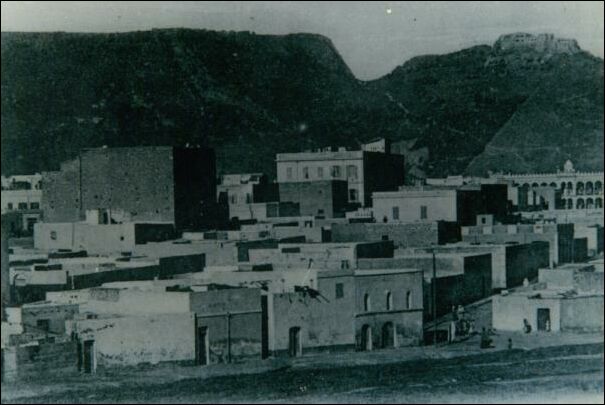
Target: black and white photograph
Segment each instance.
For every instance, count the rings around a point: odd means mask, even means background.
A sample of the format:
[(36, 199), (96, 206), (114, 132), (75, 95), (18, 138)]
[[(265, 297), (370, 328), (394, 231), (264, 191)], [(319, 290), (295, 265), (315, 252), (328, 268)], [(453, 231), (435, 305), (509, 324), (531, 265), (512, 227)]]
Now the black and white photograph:
[(105, 404), (194, 403), (446, 403), (485, 404), (604, 403), (604, 2), (563, 1), (1, 1), (1, 403), (101, 403)]

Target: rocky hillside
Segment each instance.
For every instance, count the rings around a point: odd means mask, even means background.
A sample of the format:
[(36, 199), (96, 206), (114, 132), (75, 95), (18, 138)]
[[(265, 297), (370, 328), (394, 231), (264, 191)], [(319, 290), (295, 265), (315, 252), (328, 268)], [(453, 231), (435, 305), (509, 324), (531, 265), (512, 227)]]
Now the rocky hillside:
[(517, 171), (552, 170), (568, 157), (574, 160), (579, 168), (603, 170), (603, 61), (580, 50), (575, 42), (520, 34), (502, 37), (493, 47), (481, 46), (446, 55), (415, 57), (379, 80), (364, 82), (356, 80), (329, 40), (317, 35), (264, 36), (246, 32), (219, 32), (180, 29), (112, 34), (39, 33), (3, 33), (1, 66), (2, 102), (2, 174), (25, 173), (57, 168), (60, 161), (74, 156), (80, 147), (190, 143), (216, 147), (219, 167), (222, 172), (263, 171), (274, 174), (274, 154), (333, 144), (352, 146), (376, 136), (389, 136), (408, 157), (410, 173), (420, 176), (508, 169)]

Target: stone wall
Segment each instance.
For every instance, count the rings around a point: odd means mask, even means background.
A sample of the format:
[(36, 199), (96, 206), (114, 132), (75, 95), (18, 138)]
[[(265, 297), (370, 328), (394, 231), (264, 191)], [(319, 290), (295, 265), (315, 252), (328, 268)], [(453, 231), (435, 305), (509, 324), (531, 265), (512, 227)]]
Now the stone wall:
[(506, 246), (506, 288), (522, 285), (525, 278), (532, 280), (538, 278), (538, 269), (548, 267), (549, 263), (548, 258), (548, 247), (547, 243), (541, 242), (535, 242), (530, 244), (510, 245)]
[(19, 380), (37, 382), (51, 374), (55, 376), (74, 374), (77, 372), (77, 343), (74, 341), (56, 342), (46, 341), (42, 341), (35, 345), (6, 347), (2, 349), (2, 377), (3, 381), (10, 381)]
[(74, 315), (79, 313), (79, 306), (75, 304), (67, 304), (63, 305), (26, 305), (21, 307), (22, 315), (22, 321), (25, 332), (33, 332), (42, 333), (47, 332), (51, 334), (65, 334), (65, 321), (68, 319), (73, 319)]
[(326, 218), (339, 217), (343, 217), (348, 203), (348, 195), (347, 182), (343, 180), (334, 180), (330, 181), (296, 182), (279, 183), (279, 189), (280, 199), (284, 202), (292, 202), (299, 205), (301, 216), (313, 215), (325, 216)]
[(260, 289), (254, 288), (229, 288), (225, 289), (191, 293), (190, 298), (191, 309), (196, 315), (196, 328), (205, 327), (208, 343), (209, 363), (225, 363), (229, 361), (229, 351), (232, 361), (238, 361), (250, 358), (261, 358), (261, 322), (262, 314)]
[(413, 271), (397, 273), (393, 273), (377, 270), (375, 275), (370, 271), (355, 275), (356, 287), (356, 337), (357, 347), (362, 349), (362, 336), (364, 328), (371, 328), (373, 346), (378, 347), (385, 347), (384, 330), (386, 324), (390, 322), (395, 332), (394, 346), (416, 345), (422, 341), (423, 297), (423, 271)]
[(393, 241), (396, 248), (418, 247), (442, 244), (452, 242), (459, 240), (459, 228), (449, 223), (439, 222), (419, 223), (413, 223), (386, 224), (376, 223), (366, 223), (332, 224), (332, 242), (378, 241), (387, 239)]
[(171, 361), (193, 361), (195, 357), (195, 315), (191, 313), (174, 313), (170, 314), (158, 314), (99, 319), (90, 319), (77, 321), (74, 330), (80, 341), (94, 340), (94, 349), (97, 367), (105, 367), (134, 365), (142, 363), (156, 364), (160, 362)]
[(561, 301), (561, 330), (566, 331), (603, 331), (604, 327), (603, 310), (604, 312), (604, 302), (602, 292), (599, 296), (573, 297)]
[[(335, 351), (355, 348), (354, 310), (355, 304), (355, 285), (352, 275), (344, 276), (318, 278), (318, 288), (322, 296), (314, 297), (302, 292), (273, 294), (269, 297), (269, 351), (276, 356), (288, 355), (289, 335), (291, 328), (300, 328), (300, 338), (303, 354), (316, 351)], [(336, 297), (337, 284), (341, 285), (342, 296)]]

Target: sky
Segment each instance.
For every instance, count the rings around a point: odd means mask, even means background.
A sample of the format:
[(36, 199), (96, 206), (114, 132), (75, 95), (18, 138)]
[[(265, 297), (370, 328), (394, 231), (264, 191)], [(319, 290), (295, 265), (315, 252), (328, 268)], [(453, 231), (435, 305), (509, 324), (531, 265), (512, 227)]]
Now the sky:
[(1, 31), (46, 31), (113, 32), (181, 27), (218, 30), (251, 31), (261, 34), (282, 34), (302, 32), (318, 33), (330, 38), (347, 64), (358, 78), (368, 80), (383, 76), (413, 56), (453, 52), (473, 45), (492, 44), (500, 35), (513, 32), (552, 33), (559, 37), (576, 39), (582, 48), (602, 58), (604, 53), (603, 2), (499, 2), (287, 2), (114, 2), (108, 1), (74, 2), (1, 1)]

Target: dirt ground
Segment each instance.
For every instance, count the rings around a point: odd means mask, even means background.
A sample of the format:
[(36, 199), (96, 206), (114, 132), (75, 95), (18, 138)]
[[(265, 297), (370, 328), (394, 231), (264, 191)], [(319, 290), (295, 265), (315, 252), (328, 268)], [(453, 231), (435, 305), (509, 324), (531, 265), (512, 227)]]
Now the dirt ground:
[[(322, 353), (291, 359), (274, 359), (253, 361), (242, 364), (220, 364), (202, 367), (165, 364), (153, 366), (104, 370), (94, 375), (49, 376), (44, 381), (9, 383), (2, 383), (2, 403), (97, 403), (101, 402), (144, 403), (277, 402), (352, 403), (373, 402), (377, 403), (406, 402), (534, 403), (539, 402), (564, 403), (603, 403), (603, 333), (586, 334), (537, 332), (526, 334), (519, 332), (497, 332), (491, 336), (494, 348), (484, 349), (479, 348), (480, 338), (477, 334), (457, 343), (359, 352)], [(480, 327), (491, 327), (491, 304), (487, 301), (466, 309)], [(508, 338), (512, 340), (514, 349), (508, 349)]]

